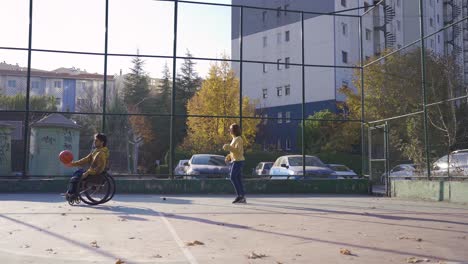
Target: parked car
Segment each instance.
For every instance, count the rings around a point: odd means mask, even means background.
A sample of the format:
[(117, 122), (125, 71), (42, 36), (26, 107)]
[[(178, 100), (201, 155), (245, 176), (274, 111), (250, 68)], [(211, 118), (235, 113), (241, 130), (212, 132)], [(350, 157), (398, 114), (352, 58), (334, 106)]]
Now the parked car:
[[(409, 179), (414, 176), (417, 176), (423, 174), (421, 169), (419, 165), (413, 164), (401, 164), (392, 168), (389, 173), (390, 178), (397, 179)], [(381, 183), (385, 185), (386, 177), (387, 177), (386, 173), (383, 173), (381, 177)]]
[(186, 173), (186, 168), (187, 170), (189, 160), (180, 160), (178, 164), (174, 170), (174, 175), (185, 175)]
[(310, 179), (336, 179), (337, 177), (336, 173), (331, 169), (326, 166), (320, 159), (314, 156), (305, 156), (305, 174), (303, 168), (303, 159), (302, 155), (288, 155), (286, 156), (282, 156), (277, 159), (270, 170), (271, 179), (293, 179), (297, 180)]
[(446, 155), (440, 158), (434, 162), (432, 167), (434, 175), (439, 176), (444, 176), (449, 174), (455, 176), (468, 176), (468, 149), (464, 149), (462, 150), (457, 150), (450, 153), (450, 155)]
[(271, 166), (272, 168), (273, 162), (259, 162), (255, 169), (255, 175), (260, 176), (265, 175), (269, 175), (270, 170)]
[(344, 165), (340, 164), (328, 164), (326, 165), (330, 168), (337, 174), (338, 178), (344, 179), (351, 178), (359, 178), (359, 176), (351, 169)]
[(229, 175), (229, 166), (225, 162), (225, 157), (220, 155), (206, 154), (194, 154), (188, 162), (188, 166), (186, 170), (186, 174), (185, 178), (191, 179), (195, 178), (197, 179), (204, 178), (208, 178), (225, 177)]

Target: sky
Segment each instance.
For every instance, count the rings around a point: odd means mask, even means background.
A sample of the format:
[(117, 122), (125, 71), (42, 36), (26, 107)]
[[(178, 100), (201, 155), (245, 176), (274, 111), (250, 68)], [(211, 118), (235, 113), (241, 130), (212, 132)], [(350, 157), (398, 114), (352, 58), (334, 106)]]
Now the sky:
[[(34, 0), (33, 9), (33, 26), (32, 49), (46, 49), (104, 53), (105, 9), (105, 0)], [(173, 39), (174, 3), (151, 0), (109, 0), (108, 53), (135, 54), (156, 55), (173, 56)], [(231, 9), (227, 7), (200, 5), (179, 2), (178, 27), (178, 41), (177, 56), (184, 56), (188, 49), (196, 57), (220, 58), (224, 54), (231, 55)], [(28, 32), (29, 0), (0, 0), (0, 47), (11, 47), (28, 48)], [(51, 70), (61, 67), (76, 67), (94, 73), (104, 73), (104, 56), (40, 52), (32, 52), (32, 68)], [(108, 56), (108, 74), (117, 74), (122, 70), (125, 74), (131, 66), (132, 57)], [(0, 61), (27, 67), (27, 51), (16, 51), (0, 49)], [(160, 77), (165, 62), (172, 70), (172, 59), (145, 58), (145, 70), (153, 77)], [(209, 69), (210, 61), (197, 61), (196, 70), (204, 77)], [(231, 0), (208, 0), (202, 2), (209, 2), (230, 4)]]

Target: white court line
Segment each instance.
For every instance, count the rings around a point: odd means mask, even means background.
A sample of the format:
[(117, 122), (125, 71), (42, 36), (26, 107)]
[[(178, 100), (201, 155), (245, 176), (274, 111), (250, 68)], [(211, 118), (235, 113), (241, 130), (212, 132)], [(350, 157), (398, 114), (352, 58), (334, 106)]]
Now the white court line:
[(195, 258), (191, 253), (184, 245), (180, 238), (177, 234), (173, 227), (167, 219), (161, 212), (157, 212), (166, 226), (169, 230), (177, 244), (190, 264), (198, 264), (197, 260)]

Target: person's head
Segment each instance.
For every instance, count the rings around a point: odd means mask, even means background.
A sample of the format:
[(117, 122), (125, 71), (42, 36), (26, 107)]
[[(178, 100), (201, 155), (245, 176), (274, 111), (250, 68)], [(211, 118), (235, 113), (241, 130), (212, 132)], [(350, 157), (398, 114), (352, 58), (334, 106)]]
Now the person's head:
[(94, 137), (94, 144), (96, 148), (105, 147), (107, 144), (107, 139), (106, 135), (101, 133), (96, 133)]
[(238, 124), (235, 123), (231, 125), (229, 129), (230, 134), (234, 137), (241, 136), (241, 132), (240, 127)]

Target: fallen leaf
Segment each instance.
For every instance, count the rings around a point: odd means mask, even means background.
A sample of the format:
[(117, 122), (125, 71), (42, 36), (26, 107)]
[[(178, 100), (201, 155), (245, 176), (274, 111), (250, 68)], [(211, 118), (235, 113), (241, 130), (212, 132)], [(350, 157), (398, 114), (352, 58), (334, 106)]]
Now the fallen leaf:
[(97, 245), (97, 241), (92, 241), (90, 244), (91, 246), (95, 248), (99, 248), (98, 243)]
[(419, 263), (424, 261), (421, 259), (419, 259), (415, 257), (409, 257), (411, 258), (407, 258), (406, 261), (408, 263)]
[(67, 214), (65, 213), (61, 213), (62, 216), (65, 216)]
[(258, 254), (252, 251), (247, 257), (249, 258), (247, 259), (258, 259), (266, 257), (268, 257), (264, 254), (258, 253)]
[(26, 244), (22, 246), (20, 247), (22, 248), (30, 248), (31, 246), (27, 244)]
[(422, 242), (424, 240), (420, 238), (407, 237), (405, 236), (401, 236), (397, 238), (400, 240), (414, 240), (418, 242)]
[(303, 256), (301, 254), (297, 254), (294, 256)]
[(44, 250), (48, 252), (53, 252), (53, 249), (51, 248)]
[(129, 237), (129, 239), (135, 239), (135, 237)]
[(118, 259), (115, 264), (125, 264), (125, 262), (120, 259)]
[(158, 254), (157, 254), (152, 257), (154, 258), (162, 258), (162, 256)]
[(189, 246), (204, 245), (204, 243), (197, 240), (195, 240), (191, 242), (187, 242), (186, 245)]
[(340, 249), (340, 253), (344, 255), (351, 255), (351, 251), (347, 249)]

